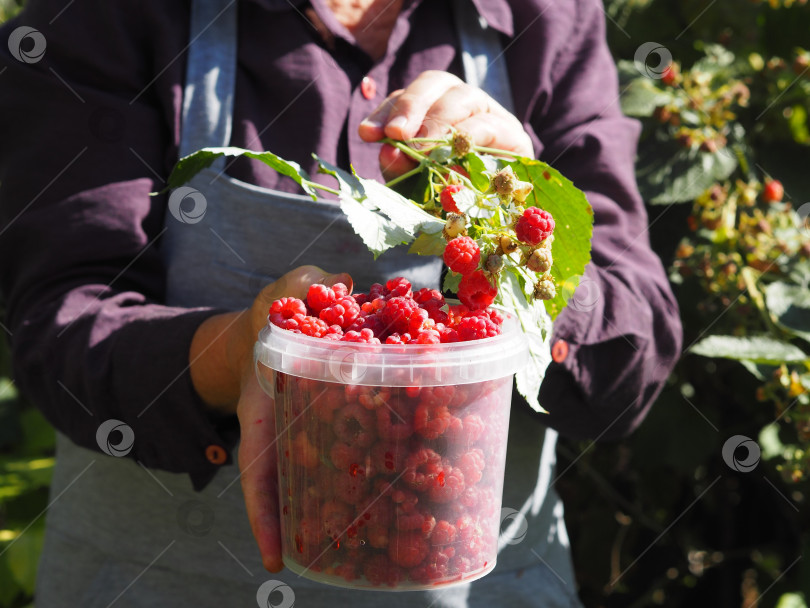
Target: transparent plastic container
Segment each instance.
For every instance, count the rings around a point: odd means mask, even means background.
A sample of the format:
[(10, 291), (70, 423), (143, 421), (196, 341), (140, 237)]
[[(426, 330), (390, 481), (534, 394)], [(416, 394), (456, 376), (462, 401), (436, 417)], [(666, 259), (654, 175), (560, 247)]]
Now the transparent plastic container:
[(513, 375), (528, 359), (527, 345), (515, 319), (507, 315), (500, 336), (470, 342), (435, 345), (374, 345), (331, 341), (300, 335), (269, 325), (260, 334), (255, 353), (258, 378), (264, 390), (275, 398), (283, 559), (287, 568), (312, 580), (355, 589), (396, 590), (432, 589), (480, 578), (495, 568)]

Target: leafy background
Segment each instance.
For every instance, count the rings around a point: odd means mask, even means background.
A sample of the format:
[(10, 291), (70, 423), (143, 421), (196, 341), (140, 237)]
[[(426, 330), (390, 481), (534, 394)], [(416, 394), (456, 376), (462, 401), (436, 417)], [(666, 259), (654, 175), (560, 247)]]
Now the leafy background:
[[(681, 306), (686, 345), (697, 347), (685, 354), (644, 424), (631, 438), (615, 443), (560, 441), (557, 486), (564, 498), (581, 596), (587, 607), (700, 606), (802, 608), (810, 596), (810, 524), (807, 506), (810, 448), (810, 387), (807, 246), (810, 234), (795, 215), (810, 198), (810, 125), (810, 70), (806, 70), (810, 9), (803, 0), (605, 0), (609, 41), (621, 69), (624, 110), (644, 124), (638, 167), (639, 184), (649, 204), (651, 242), (669, 269)], [(53, 433), (38, 412), (19, 398), (12, 382), (5, 340), (0, 351), (0, 608), (30, 606), (53, 464)], [(633, 62), (640, 44), (655, 41), (670, 53), (678, 69), (672, 85), (642, 74)], [(723, 444), (735, 434), (758, 441), (763, 460), (748, 473), (733, 471), (722, 459)], [(768, 177), (783, 182), (786, 203), (764, 204), (761, 191)], [(18, 11), (23, 0), (0, 0), (0, 23)]]

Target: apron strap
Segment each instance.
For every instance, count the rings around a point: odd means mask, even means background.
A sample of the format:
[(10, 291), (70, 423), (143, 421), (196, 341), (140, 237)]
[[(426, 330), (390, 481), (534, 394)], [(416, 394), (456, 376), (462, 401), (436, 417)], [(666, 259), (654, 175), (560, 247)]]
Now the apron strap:
[[(193, 0), (191, 9), (190, 42), (183, 99), (180, 146), (179, 150), (181, 158), (203, 147), (228, 145), (231, 137), (233, 104), (236, 72), (237, 30), (237, 0)], [(221, 165), (225, 161), (220, 157)]]
[[(232, 126), (233, 101), (236, 75), (237, 27), (237, 0), (193, 0), (191, 12), (190, 41), (182, 110), (180, 157), (184, 156), (204, 147), (229, 145)], [(508, 75), (498, 32), (488, 26), (469, 0), (453, 0), (456, 27), (460, 42), (466, 82), (483, 90), (510, 112), (514, 110)], [(219, 158), (213, 166), (224, 165), (224, 159)]]
[(470, 0), (453, 0), (456, 27), (462, 51), (462, 61), (466, 82), (481, 89), (503, 106), (508, 112), (514, 112), (514, 107), (505, 59), (498, 32), (488, 26), (485, 20), (479, 14)]

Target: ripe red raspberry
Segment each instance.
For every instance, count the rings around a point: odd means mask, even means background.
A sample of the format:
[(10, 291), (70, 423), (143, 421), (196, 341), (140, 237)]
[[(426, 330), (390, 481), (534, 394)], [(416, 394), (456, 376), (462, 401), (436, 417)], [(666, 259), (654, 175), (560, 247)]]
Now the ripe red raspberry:
[(486, 465), (483, 450), (476, 448), (459, 456), (456, 462), (458, 468), (463, 472), (466, 483), (471, 486), (479, 482), (483, 475), (483, 471)]
[(456, 537), (456, 529), (454, 525), (444, 519), (437, 522), (437, 523), (430, 538), (431, 545), (447, 545), (453, 543)]
[(438, 331), (434, 329), (425, 329), (418, 332), (410, 343), (423, 344), (441, 344), (441, 337)]
[(447, 466), (433, 479), (433, 483), (428, 487), (428, 496), (431, 501), (439, 503), (447, 503), (453, 501), (459, 497), (465, 488), (465, 477), (460, 468)]
[(478, 245), (472, 238), (465, 236), (459, 236), (449, 241), (446, 246), (443, 256), (446, 265), (453, 271), (465, 275), (469, 274), (478, 268), (481, 253)]
[(456, 327), (460, 341), (465, 341), (481, 339), (496, 336), (500, 334), (500, 328), (490, 320), (488, 316), (479, 316), (475, 315), (462, 318), (458, 323)]
[(413, 408), (408, 404), (400, 401), (396, 399), (392, 399), (383, 407), (376, 409), (376, 429), (381, 439), (392, 441), (402, 441), (409, 438), (413, 433)]
[(672, 86), (676, 82), (678, 74), (677, 68), (674, 64), (670, 64), (661, 74), (661, 79), (662, 83), (668, 86)]
[(459, 184), (451, 184), (443, 189), (440, 195), (440, 200), (442, 208), (447, 212), (461, 213), (453, 197), (453, 195), (465, 189), (463, 185)]
[(414, 412), (414, 430), (426, 439), (435, 439), (445, 432), (451, 420), (451, 415), (445, 405), (432, 405), (428, 402), (422, 401), (416, 408)]
[(410, 318), (419, 308), (417, 303), (409, 297), (397, 296), (391, 298), (387, 301), (384, 309), (379, 313), (386, 328), (386, 333), (404, 333), (409, 332), (409, 322)]
[(392, 475), (401, 472), (404, 468), (407, 452), (405, 447), (395, 442), (380, 440), (371, 448), (371, 462), (379, 474), (387, 474)]
[(348, 472), (336, 471), (332, 481), (335, 497), (344, 502), (350, 504), (355, 505), (365, 500), (369, 492), (369, 481), (365, 475), (353, 475)]
[(405, 471), (402, 476), (402, 481), (408, 486), (418, 491), (424, 491), (434, 484), (435, 477), (442, 471), (442, 461), (441, 456), (434, 451), (428, 448), (422, 448), (422, 449), (412, 453), (407, 456), (405, 462)]
[(493, 286), (481, 270), (478, 270), (462, 277), (460, 282), (458, 292), (459, 300), (471, 310), (487, 308), (494, 300), (497, 294), (497, 287)]
[(405, 578), (404, 572), (396, 565), (383, 553), (379, 553), (372, 556), (365, 561), (363, 567), (363, 573), (366, 579), (373, 585), (378, 586), (384, 584), (393, 587)]
[(284, 320), (290, 319), (296, 315), (307, 316), (307, 311), (304, 302), (296, 298), (286, 297), (277, 300), (272, 303), (269, 311), (270, 321), (276, 325), (281, 326)]
[(381, 342), (378, 338), (374, 336), (374, 333), (371, 329), (365, 328), (359, 331), (347, 331), (340, 340), (342, 341), (359, 343), (380, 344)]
[(308, 316), (301, 320), (298, 328), (303, 334), (314, 337), (322, 337), (329, 331), (329, 327), (326, 322), (318, 318), (310, 316)]
[(334, 539), (342, 537), (351, 524), (353, 519), (353, 508), (348, 505), (337, 500), (330, 500), (323, 504), (319, 514), (323, 530), (328, 537)]
[(346, 472), (352, 472), (354, 466), (361, 466), (365, 461), (365, 453), (363, 449), (357, 446), (352, 446), (341, 441), (335, 441), (330, 450), (330, 459), (333, 465), (339, 470)]
[(440, 324), (436, 326), (439, 333), (441, 343), (453, 343), (461, 341), (457, 332), (454, 328)]
[(401, 335), (395, 332), (386, 337), (385, 344), (406, 344), (410, 342), (411, 338), (410, 334), (406, 333)]
[(411, 568), (417, 566), (427, 557), (429, 550), (429, 546), (428, 542), (419, 531), (408, 531), (406, 532), (400, 532), (392, 536), (389, 543), (388, 552), (389, 559), (396, 565), (406, 568)]
[(385, 291), (385, 295), (387, 298), (400, 297), (405, 297), (410, 298), (412, 295), (412, 287), (410, 282), (406, 279), (402, 277), (396, 277), (398, 278), (391, 279), (386, 282)]
[(323, 284), (312, 284), (308, 291), (306, 300), (307, 304), (312, 311), (317, 314), (323, 309), (334, 304), (336, 299), (335, 293), (333, 289)]
[(533, 245), (538, 245), (554, 232), (555, 223), (550, 213), (537, 207), (528, 207), (516, 224), (515, 229), (517, 237), (520, 241)]
[(323, 309), (319, 313), (319, 317), (329, 325), (336, 324), (345, 330), (350, 327), (355, 320), (360, 316), (361, 311), (360, 307), (353, 298), (349, 296), (345, 296), (335, 301), (334, 304)]
[(351, 403), (335, 414), (333, 428), (336, 438), (352, 446), (367, 448), (372, 445), (376, 437), (374, 418), (373, 413), (356, 403)]
[(782, 201), (784, 194), (784, 189), (782, 183), (777, 180), (768, 180), (763, 187), (762, 196), (763, 201), (769, 203)]

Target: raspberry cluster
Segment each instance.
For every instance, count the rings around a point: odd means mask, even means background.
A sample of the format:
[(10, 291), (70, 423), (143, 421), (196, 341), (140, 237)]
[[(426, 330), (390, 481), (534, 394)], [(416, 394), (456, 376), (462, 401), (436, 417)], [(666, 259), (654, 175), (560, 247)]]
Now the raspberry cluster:
[[(278, 445), (284, 562), (298, 572), (306, 570), (325, 582), (373, 587), (426, 588), (478, 577), (495, 566), (512, 378), (463, 385), (392, 387), (349, 385), (310, 380), (277, 372), (275, 394), (281, 430)], [(461, 318), (459, 332), (479, 336), (497, 331), (497, 324), (484, 312)]]
[[(368, 293), (349, 294), (346, 286), (340, 283), (331, 287), (321, 284), (311, 285), (305, 301), (295, 298), (282, 298), (272, 303), (269, 313), (269, 321), (277, 326), (290, 331), (324, 339), (377, 344), (436, 344), (473, 340), (499, 335), (502, 318), (496, 310), (486, 310), (493, 300), (497, 292), (479, 269), (466, 274), (458, 291), (462, 305), (448, 305), (438, 290), (421, 289), (414, 292), (410, 283), (402, 277), (389, 280), (385, 285), (373, 284)], [(464, 264), (468, 267), (477, 266), (480, 252), (463, 243), (459, 248), (457, 264)]]

